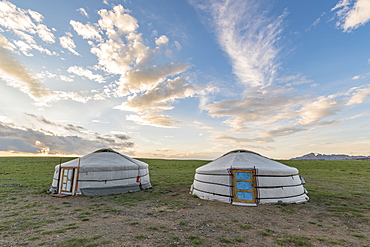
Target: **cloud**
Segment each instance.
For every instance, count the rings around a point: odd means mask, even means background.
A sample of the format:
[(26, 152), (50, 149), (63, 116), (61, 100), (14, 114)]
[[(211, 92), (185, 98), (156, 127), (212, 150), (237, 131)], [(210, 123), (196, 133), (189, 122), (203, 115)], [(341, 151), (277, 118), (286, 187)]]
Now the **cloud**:
[(172, 80), (167, 80), (166, 82), (159, 84), (155, 87), (141, 95), (135, 95), (127, 99), (129, 100), (114, 108), (124, 111), (129, 111), (137, 113), (137, 115), (131, 115), (127, 116), (127, 119), (143, 125), (148, 125), (160, 127), (174, 127), (173, 125), (180, 122), (167, 116), (157, 114), (160, 112), (173, 109), (174, 108), (173, 104), (176, 100), (194, 96), (196, 93), (195, 89), (189, 84), (185, 82), (182, 78), (179, 77)]
[(368, 86), (366, 88), (354, 89), (354, 91), (350, 98), (346, 104), (346, 105), (350, 105), (359, 104), (363, 102), (370, 94), (370, 85), (366, 85)]
[(201, 122), (197, 121), (193, 121), (193, 125), (198, 129), (213, 129), (212, 127), (208, 126), (205, 124)]
[[(63, 125), (55, 123), (46, 119), (42, 116), (38, 116), (33, 114), (25, 113), (27, 116), (31, 117), (37, 121), (39, 127), (39, 124), (43, 124), (47, 126), (56, 127), (56, 129), (65, 131), (70, 132), (74, 132), (82, 134), (94, 134), (93, 132), (89, 132), (88, 130), (81, 126), (76, 126), (71, 124)], [(54, 131), (49, 131), (52, 132)]]
[[(223, 136), (222, 139), (238, 143), (247, 142), (273, 142), (275, 138), (289, 135), (312, 128), (328, 125), (336, 124), (347, 119), (329, 118), (335, 116), (347, 106), (362, 103), (370, 94), (370, 87), (367, 85), (356, 88), (352, 88), (346, 92), (339, 92), (335, 94), (326, 96), (320, 96), (316, 98), (299, 97), (297, 96), (293, 97), (286, 95), (261, 94), (258, 98), (258, 94), (242, 99), (231, 99), (213, 103), (205, 106), (205, 110), (209, 110), (209, 115), (213, 117), (226, 117), (224, 123), (232, 128), (225, 133), (217, 136)], [(243, 133), (247, 135), (245, 138), (233, 137), (231, 133)]]
[[(157, 47), (151, 48), (148, 46), (144, 45), (143, 35), (138, 32), (139, 25), (137, 19), (130, 15), (130, 11), (126, 9), (121, 5), (117, 5), (111, 10), (102, 9), (98, 11), (100, 18), (96, 23), (83, 24), (72, 20), (70, 23), (77, 33), (85, 39), (90, 39), (91, 53), (95, 55), (98, 59), (98, 64), (93, 68), (102, 70), (109, 76), (119, 75), (119, 79), (106, 87), (104, 92), (118, 97), (127, 96), (127, 100), (115, 108), (124, 111), (130, 111), (136, 113), (125, 117), (129, 120), (141, 125), (148, 125), (160, 127), (173, 127), (178, 121), (169, 116), (161, 114), (164, 111), (169, 110), (174, 108), (173, 104), (177, 100), (195, 95), (195, 89), (183, 79), (179, 75), (190, 68), (190, 64), (179, 62), (166, 63), (161, 65), (155, 64), (155, 56), (160, 56), (162, 51)], [(94, 80), (103, 82), (103, 78), (95, 78), (91, 71), (77, 66), (72, 66), (67, 71)], [(155, 40), (157, 46), (166, 44), (170, 41), (167, 36), (163, 35)]]
[(90, 39), (99, 41), (103, 39), (102, 38), (100, 34), (100, 30), (94, 26), (90, 24), (83, 24), (79, 22), (72, 20), (71, 19), (70, 23), (73, 28), (78, 34), (78, 35), (82, 36), (83, 39)]
[(14, 45), (7, 40), (5, 36), (4, 38), (4, 36), (0, 34), (0, 47), (1, 47), (10, 51), (14, 51)]
[(51, 91), (45, 87), (38, 81), (36, 77), (29, 73), (24, 66), (6, 52), (0, 46), (0, 79), (4, 80), (8, 85), (12, 87), (17, 88), (24, 93), (34, 100), (36, 105), (40, 106), (49, 106), (49, 102), (55, 102), (57, 101), (71, 99), (80, 102), (87, 102), (90, 98), (85, 96), (80, 93), (72, 92), (55, 91)]
[(222, 140), (229, 141), (233, 143), (261, 143), (274, 142), (275, 138), (294, 134), (298, 132), (308, 129), (301, 126), (299, 127), (295, 125), (284, 125), (286, 126), (281, 126), (261, 131), (262, 130), (255, 130), (251, 133), (253, 137), (252, 138), (246, 137), (236, 137), (232, 136), (229, 134), (223, 135), (219, 135), (213, 138), (213, 139), (218, 140)]
[(72, 38), (68, 36), (63, 36), (59, 38), (60, 42), (60, 45), (64, 48), (68, 50), (72, 53), (77, 56), (82, 56), (77, 52), (75, 50), (76, 46)]
[(349, 32), (360, 27), (361, 26), (366, 24), (370, 19), (370, 2), (367, 0), (357, 0), (352, 4), (347, 0), (342, 0), (337, 3), (337, 5), (331, 9), (336, 12), (337, 16), (339, 17), (339, 21), (337, 23), (337, 27), (341, 28), (345, 32)]
[(168, 37), (164, 35), (162, 35), (162, 36), (156, 39), (155, 42), (158, 46), (163, 45), (168, 43), (169, 41)]
[(85, 16), (85, 17), (89, 18), (89, 16), (85, 9), (84, 8), (80, 8), (76, 10), (81, 13), (81, 15)]
[(155, 112), (172, 109), (173, 107), (168, 103), (172, 103), (176, 101), (176, 99), (180, 99), (184, 98), (191, 97), (196, 93), (194, 88), (189, 84), (185, 82), (182, 78), (178, 77), (173, 80), (169, 80), (162, 85), (158, 85), (158, 86), (140, 96), (135, 96), (131, 97), (128, 101), (122, 104), (120, 109), (123, 110), (135, 111), (144, 112)]
[(270, 18), (261, 11), (262, 7), (255, 1), (250, 1), (239, 0), (235, 1), (212, 1), (209, 5), (208, 3), (203, 5), (193, 1), (193, 4), (198, 8), (210, 14), (212, 19), (209, 23), (213, 23), (218, 41), (221, 47), (226, 53), (229, 56), (234, 73), (240, 81), (247, 86), (270, 85), (274, 80), (279, 67), (278, 56), (281, 52), (278, 43), (282, 30), (282, 23), (285, 13), (279, 17)]
[(276, 94), (256, 91), (248, 96), (241, 99), (227, 99), (204, 106), (204, 109), (208, 111), (210, 116), (215, 117), (225, 117), (229, 118), (223, 122), (231, 127), (233, 132), (242, 132), (247, 131), (249, 125), (258, 122), (276, 122), (291, 115), (291, 111), (297, 106), (299, 99), (295, 102), (287, 96)]
[(76, 66), (72, 66), (68, 68), (67, 72), (72, 73), (79, 76), (88, 78), (89, 79), (95, 81), (99, 83), (105, 83), (105, 81), (104, 77), (99, 74), (93, 74), (90, 70), (82, 68), (83, 67)]
[[(121, 134), (107, 135), (102, 135), (87, 130), (83, 127), (79, 126), (69, 125), (64, 126), (50, 121), (41, 116), (37, 116), (32, 114), (27, 114), (44, 126), (61, 127), (65, 130), (75, 131), (79, 135), (72, 135), (68, 134), (64, 135), (58, 134), (50, 130), (36, 129), (17, 125), (13, 123), (7, 123), (0, 121), (0, 151), (9, 151), (26, 152), (38, 154), (42, 153), (55, 154), (86, 154), (100, 148), (110, 147), (119, 150), (125, 150), (134, 146), (134, 142), (127, 142), (130, 138), (129, 136)], [(83, 136), (84, 132), (90, 133)]]
[(50, 43), (55, 43), (55, 36), (46, 25), (42, 24), (43, 16), (35, 11), (22, 9), (11, 3), (7, 1), (0, 1), (0, 26), (3, 26), (5, 29), (14, 31), (15, 35), (20, 33), (16, 31), (20, 31), (31, 34), (36, 34), (44, 41)]
[(130, 11), (125, 9), (122, 5), (117, 5), (110, 11), (105, 9), (101, 9), (98, 13), (102, 18), (98, 21), (99, 26), (104, 30), (106, 30), (109, 38), (116, 39), (117, 34), (127, 34), (137, 31), (135, 30), (139, 27), (138, 22), (134, 17), (128, 14)]
[(8, 85), (18, 88), (23, 92), (29, 95), (34, 99), (38, 99), (49, 95), (52, 93), (48, 89), (43, 87), (40, 83), (36, 81), (30, 73), (25, 69), (23, 65), (19, 63), (16, 59), (6, 53), (4, 49), (0, 48), (0, 77), (6, 81)]
[[(212, 26), (221, 47), (229, 57), (233, 70), (244, 90), (228, 99), (203, 104), (202, 109), (207, 111), (212, 118), (224, 118), (223, 123), (231, 128), (226, 132), (218, 134), (215, 138), (221, 139), (236, 143), (261, 142), (272, 142), (276, 138), (289, 135), (309, 129), (309, 128), (338, 123), (342, 119), (329, 119), (342, 111), (346, 104), (361, 103), (369, 94), (368, 89), (363, 88), (326, 96), (294, 95), (296, 86), (310, 83), (312, 87), (319, 85), (305, 76), (298, 73), (294, 75), (279, 77), (280, 60), (286, 47), (280, 45), (284, 24), (285, 11), (279, 16), (271, 17), (266, 10), (262, 11), (262, 4), (251, 1), (214, 1), (210, 4), (204, 4), (200, 1), (193, 0), (193, 5), (198, 9), (210, 15), (213, 22), (207, 22)], [(245, 134), (245, 137), (234, 137), (234, 133)], [(343, 2), (343, 7), (348, 3)]]
[(169, 76), (177, 75), (187, 70), (191, 66), (188, 64), (178, 62), (174, 62), (161, 66), (155, 66), (143, 68), (138, 69), (127, 72), (121, 79), (118, 83), (120, 86), (120, 90), (119, 88), (120, 93), (125, 95), (131, 93), (136, 93), (145, 91), (150, 89), (162, 82)]
[(176, 123), (177, 124), (181, 122), (180, 121), (173, 118), (172, 117), (161, 114), (153, 113), (139, 113), (136, 115), (127, 115), (125, 119), (133, 121), (136, 123), (140, 125), (144, 125), (157, 127), (166, 128), (175, 128)]
[(306, 76), (299, 74), (294, 74), (296, 75), (285, 76), (287, 77), (278, 78), (277, 81), (284, 84), (284, 86), (289, 87), (305, 84), (313, 82), (313, 81), (309, 79), (308, 80)]
[(319, 97), (318, 99), (308, 104), (306, 104), (298, 111), (299, 115), (299, 119), (298, 122), (300, 125), (307, 126), (319, 123), (320, 120), (329, 116), (335, 115), (337, 112), (343, 108), (343, 106), (340, 101), (338, 101), (334, 100), (329, 97)]
[[(95, 45), (91, 43), (92, 47), (91, 50), (92, 54), (96, 55), (98, 59), (98, 63), (101, 68), (106, 72), (110, 74), (119, 75), (124, 74), (132, 69), (132, 67), (138, 66), (142, 63), (145, 62), (148, 56), (148, 50), (150, 49), (143, 44), (142, 35), (136, 33), (132, 33), (126, 37), (126, 43), (124, 43), (114, 29), (106, 32), (107, 36), (112, 36), (117, 39), (108, 39), (99, 43), (100, 44)], [(115, 35), (112, 35), (114, 31)]]

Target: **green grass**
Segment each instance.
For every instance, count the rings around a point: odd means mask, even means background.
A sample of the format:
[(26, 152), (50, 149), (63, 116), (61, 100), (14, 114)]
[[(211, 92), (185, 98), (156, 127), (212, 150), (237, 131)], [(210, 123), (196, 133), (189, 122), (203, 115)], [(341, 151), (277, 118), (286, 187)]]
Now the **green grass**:
[[(306, 179), (307, 183), (305, 186), (309, 192), (310, 200), (319, 204), (336, 205), (345, 201), (349, 202), (356, 198), (369, 198), (360, 205), (356, 205), (356, 208), (370, 210), (370, 183), (367, 182), (370, 175), (370, 161), (343, 160), (339, 161), (311, 161), (281, 160), (280, 162), (299, 169), (301, 175)], [(0, 157), (0, 180), (2, 184), (0, 188), (0, 200), (3, 196), (8, 201), (16, 202), (17, 198), (8, 195), (18, 192), (27, 193), (45, 193), (50, 187), (55, 166), (60, 163), (60, 158), (56, 157)], [(109, 198), (121, 203), (132, 203), (132, 206), (141, 201), (147, 199), (148, 195), (153, 196), (171, 192), (172, 197), (179, 194), (172, 191), (176, 188), (183, 187), (189, 187), (194, 179), (194, 173), (196, 168), (209, 162), (210, 161), (189, 160), (139, 159), (149, 164), (151, 182), (154, 187), (146, 192), (145, 195), (134, 193), (124, 197)], [(282, 210), (290, 213), (294, 213), (292, 208), (281, 206)], [(37, 203), (30, 204), (26, 207), (38, 207)], [(63, 163), (74, 158), (62, 158)], [(178, 204), (183, 203), (179, 199)]]
[[(86, 198), (92, 201), (89, 208), (75, 208), (75, 204), (68, 201), (62, 201), (58, 207), (51, 207), (45, 202), (28, 202), (22, 195), (46, 193), (51, 184), (55, 166), (59, 164), (60, 159), (56, 157), (0, 157), (0, 207), (4, 208), (0, 220), (0, 231), (6, 232), (1, 237), (16, 235), (28, 230), (34, 233), (26, 237), (27, 242), (32, 245), (31, 241), (37, 241), (36, 233), (41, 237), (52, 234), (68, 233), (68, 231), (76, 231), (77, 225), (59, 226), (50, 230), (47, 225), (62, 223), (65, 218), (57, 217), (62, 209), (71, 207), (71, 214), (62, 217), (75, 217), (79, 220), (78, 224), (82, 226), (89, 224), (88, 219), (97, 216), (102, 219), (124, 214), (122, 207), (133, 207), (144, 201), (153, 201), (153, 212), (146, 212), (148, 217), (163, 215), (171, 210), (188, 209), (195, 205), (189, 205), (189, 200), (182, 200), (183, 194), (180, 190), (188, 189), (193, 181), (196, 168), (207, 163), (209, 161), (181, 160), (139, 159), (149, 164), (151, 182), (154, 188), (136, 193), (130, 193), (122, 195)], [(283, 160), (282, 163), (298, 168), (307, 183), (304, 187), (309, 191), (310, 203), (326, 209), (307, 222), (311, 227), (324, 228), (333, 225), (327, 218), (334, 217), (351, 229), (351, 224), (356, 223), (364, 225), (369, 223), (368, 213), (370, 209), (370, 161), (297, 161)], [(277, 245), (290, 246), (310, 246), (310, 240), (304, 236), (282, 235), (278, 232), (260, 227), (256, 224), (250, 224), (237, 219), (229, 219), (233, 224), (237, 226), (239, 233), (243, 234), (256, 232), (267, 238), (274, 238)], [(200, 246), (207, 242), (207, 237), (195, 235), (191, 223), (183, 219), (177, 219), (178, 228), (189, 234), (179, 243), (167, 243), (173, 246), (179, 245)], [(98, 245), (93, 238), (70, 238), (61, 243), (57, 246), (100, 246), (104, 242), (111, 243), (109, 239), (101, 240)], [(279, 204), (275, 206), (281, 214), (294, 215), (302, 209), (293, 204)], [(215, 239), (221, 244), (237, 245), (247, 240), (226, 234), (225, 238)], [(366, 234), (352, 232), (347, 235), (359, 241), (369, 240)], [(146, 228), (155, 234), (169, 231), (158, 225)], [(36, 212), (51, 211), (54, 219), (43, 219), (41, 214)], [(318, 235), (315, 241), (331, 243), (339, 240), (324, 238)], [(139, 229), (145, 226), (133, 219), (130, 226)], [(149, 237), (145, 235), (136, 235), (135, 239), (144, 241)], [(227, 232), (226, 228), (218, 227), (218, 230)], [(73, 158), (63, 158), (62, 162), (68, 161)]]
[(286, 246), (309, 246), (309, 243), (307, 242), (308, 238), (303, 236), (287, 235), (282, 238), (276, 240), (276, 241), (279, 245)]
[[(307, 182), (305, 186), (309, 193), (310, 201), (318, 204), (322, 204), (330, 206), (335, 206), (350, 203), (353, 208), (369, 210), (370, 200), (370, 183), (368, 182), (370, 174), (370, 161), (348, 160), (326, 161), (300, 160), (281, 160), (280, 162), (298, 169)], [(346, 210), (346, 206), (345, 205), (341, 211)], [(357, 203), (354, 199), (360, 199)]]

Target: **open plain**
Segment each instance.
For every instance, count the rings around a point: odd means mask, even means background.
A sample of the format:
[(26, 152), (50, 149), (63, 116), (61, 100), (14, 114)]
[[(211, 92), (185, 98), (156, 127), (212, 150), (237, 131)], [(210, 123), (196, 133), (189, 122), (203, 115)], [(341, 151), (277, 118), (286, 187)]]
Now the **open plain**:
[(3, 157), (0, 160), (0, 205), (1, 209), (0, 220), (0, 246), (370, 246), (370, 161), (279, 161), (288, 165), (298, 168), (307, 183), (305, 187), (309, 192), (310, 202), (301, 204), (273, 204), (254, 207), (233, 206), (229, 204), (203, 200), (189, 195), (189, 189), (192, 183), (195, 169), (208, 161), (180, 160), (141, 159), (149, 164), (151, 180), (153, 188), (144, 191), (119, 195), (86, 197), (82, 196), (54, 197), (46, 193), (50, 186), (54, 168), (59, 162), (59, 158)]

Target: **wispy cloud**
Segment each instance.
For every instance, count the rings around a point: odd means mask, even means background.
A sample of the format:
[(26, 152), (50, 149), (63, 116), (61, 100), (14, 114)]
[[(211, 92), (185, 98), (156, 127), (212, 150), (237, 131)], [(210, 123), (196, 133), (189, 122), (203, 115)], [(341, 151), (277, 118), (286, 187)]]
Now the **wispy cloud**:
[[(369, 96), (369, 89), (365, 87), (351, 89), (346, 92), (323, 96), (305, 95), (295, 95), (295, 87), (314, 82), (301, 73), (280, 77), (278, 72), (280, 67), (279, 61), (286, 47), (279, 45), (283, 31), (285, 12), (273, 19), (267, 10), (261, 11), (261, 4), (251, 1), (236, 1), (214, 1), (206, 5), (198, 1), (192, 1), (199, 10), (204, 11), (211, 16), (212, 23), (207, 23), (212, 26), (221, 47), (230, 58), (231, 64), (235, 74), (244, 87), (244, 91), (233, 97), (204, 105), (203, 109), (207, 111), (212, 118), (227, 118), (222, 122), (231, 128), (227, 133), (223, 132), (213, 135), (213, 139), (224, 140), (236, 143), (273, 142), (276, 138), (289, 135), (315, 127), (338, 123), (343, 120), (334, 117), (348, 105), (361, 103)], [(354, 8), (363, 9), (365, 4), (361, 1), (357, 1)], [(336, 8), (347, 6), (347, 2), (342, 2), (342, 6)], [(310, 86), (316, 86), (319, 84), (315, 83)]]
[(370, 86), (369, 84), (364, 86), (360, 88), (353, 88), (351, 91), (351, 93), (350, 98), (346, 104), (347, 105), (361, 104), (370, 94)]
[(336, 11), (337, 16), (339, 17), (339, 21), (337, 23), (337, 27), (341, 28), (345, 32), (349, 32), (353, 30), (358, 28), (366, 23), (370, 20), (370, 2), (367, 0), (358, 0), (352, 1), (346, 0), (342, 0), (337, 3), (335, 7), (332, 8), (332, 11)]
[(18, 88), (23, 92), (29, 95), (35, 99), (38, 99), (49, 95), (52, 93), (48, 89), (43, 87), (26, 69), (23, 65), (19, 63), (16, 59), (9, 55), (5, 50), (0, 47), (0, 77), (4, 80), (10, 85), (14, 87)]
[(219, 44), (229, 57), (235, 74), (241, 83), (247, 86), (258, 86), (271, 84), (274, 80), (278, 69), (280, 65), (278, 58), (280, 52), (280, 48), (278, 44), (282, 30), (282, 22), (286, 12), (279, 16), (272, 18), (264, 14), (261, 10), (260, 2), (252, 1), (235, 0), (237, 1), (211, 1), (206, 4), (200, 3), (193, 1), (196, 7), (210, 14)]
[(79, 76), (88, 78), (89, 79), (95, 81), (99, 83), (105, 83), (105, 79), (99, 74), (92, 74), (94, 73), (90, 70), (77, 66), (70, 66), (67, 71), (70, 73), (72, 73)]
[(84, 16), (88, 18), (89, 16), (87, 12), (84, 8), (80, 8), (76, 10), (79, 12)]

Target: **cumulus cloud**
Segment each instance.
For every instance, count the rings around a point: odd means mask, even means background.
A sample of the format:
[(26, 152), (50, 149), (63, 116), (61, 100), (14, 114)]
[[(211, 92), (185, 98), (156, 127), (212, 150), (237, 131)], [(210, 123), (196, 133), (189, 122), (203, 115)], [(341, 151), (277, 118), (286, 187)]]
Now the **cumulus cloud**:
[(131, 97), (118, 108), (122, 110), (140, 112), (155, 112), (172, 109), (174, 107), (169, 104), (173, 102), (177, 99), (192, 97), (196, 93), (194, 88), (189, 84), (184, 82), (183, 78), (176, 78), (173, 80), (169, 80), (162, 85), (158, 85), (158, 86), (148, 91), (139, 97), (140, 96), (135, 96)]
[(99, 29), (98, 29), (94, 26), (91, 24), (83, 24), (79, 22), (72, 20), (71, 19), (70, 23), (73, 28), (78, 34), (78, 35), (82, 36), (82, 38), (86, 39), (99, 40), (97, 41), (102, 40)]
[(173, 109), (174, 108), (173, 104), (176, 100), (194, 96), (196, 93), (195, 89), (189, 84), (185, 82), (182, 78), (179, 77), (172, 80), (169, 80), (157, 86), (141, 95), (135, 95), (131, 97), (125, 102), (114, 108), (124, 111), (129, 111), (137, 113), (137, 115), (129, 115), (127, 119), (143, 125), (147, 125), (167, 127), (173, 127), (173, 124), (180, 122), (165, 115), (157, 114), (160, 112)]
[(155, 42), (158, 46), (163, 45), (168, 43), (169, 41), (168, 37), (164, 35), (162, 35), (162, 36), (156, 39)]
[(344, 107), (343, 106), (340, 101), (334, 100), (329, 97), (321, 97), (316, 100), (310, 103), (303, 106), (299, 111), (299, 118), (298, 123), (301, 125), (306, 126), (316, 124), (324, 118), (334, 115), (340, 110)]
[[(148, 53), (149, 48), (144, 45), (142, 39), (141, 34), (132, 33), (131, 35), (127, 36), (127, 42), (125, 43), (119, 38), (117, 33), (116, 40), (112, 39), (108, 39), (92, 47), (91, 52), (98, 57), (98, 63), (101, 68), (108, 73), (118, 75), (124, 74), (131, 70), (133, 66), (138, 66), (147, 59)], [(109, 30), (112, 32), (115, 30)], [(111, 32), (109, 35), (112, 36)]]
[(99, 74), (93, 74), (92, 71), (83, 68), (78, 66), (70, 66), (67, 71), (70, 73), (72, 73), (79, 76), (88, 78), (89, 79), (95, 81), (99, 83), (105, 83), (105, 79)]
[(101, 17), (98, 23), (102, 29), (106, 30), (109, 38), (115, 39), (117, 36), (117, 34), (129, 34), (135, 31), (139, 27), (138, 22), (134, 17), (128, 14), (130, 11), (126, 9), (121, 5), (117, 5), (110, 11), (105, 9), (101, 9), (98, 13)]
[[(174, 108), (173, 104), (177, 100), (188, 97), (192, 97), (195, 93), (195, 89), (182, 78), (180, 78), (180, 74), (186, 71), (190, 66), (189, 64), (180, 62), (173, 62), (160, 65), (154, 64), (155, 56), (160, 55), (161, 50), (157, 47), (151, 48), (144, 44), (143, 35), (138, 32), (139, 25), (137, 19), (131, 15), (129, 10), (120, 5), (116, 5), (112, 10), (102, 9), (98, 11), (100, 18), (96, 23), (91, 23), (85, 24), (72, 20), (70, 23), (76, 32), (85, 39), (89, 39), (88, 43), (92, 46), (90, 52), (98, 58), (98, 64), (93, 67), (103, 71), (109, 76), (119, 76), (119, 80), (114, 83), (118, 87), (108, 86), (105, 93), (111, 93), (117, 96), (128, 96), (127, 100), (115, 108), (124, 111), (130, 111), (136, 113), (125, 117), (141, 125), (146, 125), (170, 127), (179, 122), (169, 116), (161, 114), (161, 112)], [(88, 70), (75, 66), (68, 68), (69, 72), (95, 80), (103, 82), (103, 78), (97, 78)], [(166, 44), (170, 41), (167, 36), (163, 35), (154, 40), (157, 46)]]
[(339, 17), (339, 21), (337, 22), (337, 26), (345, 32), (349, 32), (361, 26), (366, 24), (370, 19), (370, 2), (367, 0), (355, 0), (353, 4), (347, 0), (342, 0), (337, 3), (335, 7), (332, 8), (332, 11), (336, 11), (337, 16)]
[(60, 45), (64, 48), (68, 50), (75, 55), (80, 56), (80, 54), (76, 51), (75, 50), (76, 46), (73, 39), (69, 36), (63, 36), (59, 38), (60, 42)]
[[(44, 41), (50, 43), (55, 43), (55, 37), (54, 35), (47, 26), (41, 23), (43, 20), (43, 16), (35, 11), (22, 9), (11, 3), (7, 1), (0, 1), (0, 26), (4, 27), (5, 29), (14, 31), (15, 34), (19, 34), (22, 32), (26, 33), (31, 34), (31, 35), (36, 34)], [(17, 31), (22, 31), (18, 33)]]

